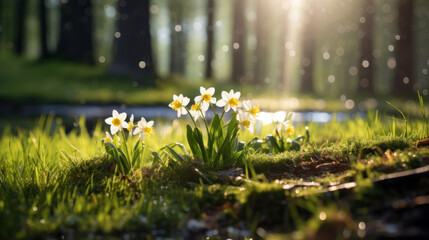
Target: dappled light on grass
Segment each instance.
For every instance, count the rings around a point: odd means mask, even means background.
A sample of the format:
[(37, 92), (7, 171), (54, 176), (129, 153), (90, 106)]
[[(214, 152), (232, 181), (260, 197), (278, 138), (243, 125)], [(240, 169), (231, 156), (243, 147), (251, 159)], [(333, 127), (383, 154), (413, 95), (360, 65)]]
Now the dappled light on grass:
[[(194, 123), (190, 118), (171, 120), (155, 120), (156, 124), (149, 124), (150, 120), (135, 117), (126, 118), (120, 113), (113, 113), (106, 123), (99, 123), (90, 132), (85, 126), (85, 119), (81, 118), (70, 132), (66, 131), (60, 120), (51, 115), (40, 119), (33, 129), (20, 129), (4, 128), (0, 142), (0, 224), (0, 237), (31, 238), (62, 235), (66, 237), (111, 236), (121, 237), (152, 238), (159, 236), (215, 236), (220, 238), (235, 237), (272, 236), (277, 233), (287, 236), (303, 235), (307, 237), (338, 233), (344, 236), (357, 236), (384, 237), (390, 234), (373, 227), (394, 224), (399, 233), (408, 230), (396, 220), (388, 223), (380, 213), (385, 211), (397, 217), (404, 211), (412, 211), (419, 220), (424, 216), (418, 213), (427, 194), (427, 176), (429, 161), (429, 150), (427, 146), (428, 128), (426, 118), (401, 120), (369, 110), (366, 117), (325, 123), (293, 123), (291, 114), (276, 114), (276, 122), (255, 127), (253, 134), (243, 123), (245, 131), (238, 131), (240, 119), (231, 118), (212, 136), (213, 124), (221, 120), (222, 112), (210, 120), (200, 113)], [(224, 162), (214, 162), (213, 158), (205, 158), (200, 152), (210, 149), (209, 141), (217, 142), (220, 133), (224, 134), (232, 120), (238, 132), (233, 142), (237, 147), (234, 151), (245, 152), (238, 161), (225, 154)], [(242, 111), (257, 112), (257, 107), (251, 103), (228, 113), (238, 114)], [(191, 147), (190, 133), (195, 141), (195, 132), (200, 128), (202, 143)], [(107, 143), (123, 151), (119, 159), (106, 148)], [(201, 100), (215, 98), (215, 94), (203, 97), (208, 91), (202, 91)], [(293, 140), (301, 136), (305, 138), (296, 140), (300, 147), (294, 148)], [(144, 146), (145, 150), (136, 150), (135, 146)], [(206, 108), (201, 102), (199, 112)], [(384, 207), (386, 202), (395, 207)], [(223, 146), (221, 141), (213, 146)], [(108, 123), (119, 127), (113, 129)], [(253, 123), (254, 119), (245, 118)]]

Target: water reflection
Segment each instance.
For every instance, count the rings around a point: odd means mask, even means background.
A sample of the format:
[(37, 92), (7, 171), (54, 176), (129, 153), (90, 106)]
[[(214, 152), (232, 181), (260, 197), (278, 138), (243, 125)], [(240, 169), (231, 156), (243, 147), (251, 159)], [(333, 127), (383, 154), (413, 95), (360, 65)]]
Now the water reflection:
[[(177, 116), (175, 111), (165, 106), (147, 106), (143, 107), (119, 105), (51, 105), (22, 105), (18, 106), (6, 105), (0, 105), (0, 116), (15, 116), (36, 117), (42, 115), (54, 114), (58, 116), (63, 116), (74, 117), (85, 116), (87, 119), (102, 118), (110, 116), (113, 109), (117, 109), (119, 112), (126, 111), (128, 115), (133, 114), (138, 117), (143, 116), (149, 119), (159, 118), (176, 119)], [(362, 118), (366, 117), (366, 112), (340, 112), (336, 113), (317, 111), (308, 111), (306, 112), (294, 112), (293, 121), (296, 122), (304, 122), (325, 123), (333, 120), (341, 122), (351, 118)], [(261, 111), (258, 121), (264, 125), (285, 120), (287, 111), (267, 112)], [(214, 115), (210, 110), (207, 114), (207, 118), (211, 119)]]

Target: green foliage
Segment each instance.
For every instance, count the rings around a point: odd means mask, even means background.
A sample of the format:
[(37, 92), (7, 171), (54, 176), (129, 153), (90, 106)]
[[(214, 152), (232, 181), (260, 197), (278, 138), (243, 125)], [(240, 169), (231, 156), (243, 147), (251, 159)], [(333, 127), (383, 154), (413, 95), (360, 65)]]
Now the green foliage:
[(208, 167), (217, 168), (227, 165), (230, 165), (234, 163), (235, 156), (238, 151), (238, 129), (239, 131), (238, 123), (234, 113), (228, 124), (224, 126), (224, 121), (216, 114), (207, 133), (207, 144), (204, 143), (204, 139), (201, 130), (197, 127), (193, 128), (189, 125), (187, 125), (187, 135), (188, 143), (193, 154), (197, 159), (201, 159)]
[(419, 104), (420, 104), (421, 115), (423, 119), (424, 123), (424, 133), (425, 133), (428, 138), (429, 136), (429, 120), (427, 115), (425, 109), (423, 98), (418, 91)]
[[(134, 170), (123, 176), (117, 159), (106, 153), (106, 146), (101, 140), (105, 135), (100, 123), (91, 131), (87, 131), (81, 118), (79, 127), (67, 132), (59, 120), (51, 116), (40, 118), (32, 129), (5, 128), (0, 139), (0, 239), (20, 239), (53, 237), (61, 235), (83, 238), (100, 234), (104, 237), (111, 235), (134, 232), (142, 238), (155, 238), (146, 234), (155, 229), (164, 231), (164, 236), (175, 236), (192, 219), (200, 219), (216, 210), (219, 226), (236, 226), (239, 222), (247, 229), (257, 229), (265, 226), (290, 227), (289, 231), (295, 231), (298, 225), (305, 229), (308, 217), (322, 225), (317, 218), (322, 210), (327, 214), (329, 220), (334, 210), (329, 210), (329, 204), (334, 204), (338, 211), (344, 206), (355, 216), (363, 216), (359, 207), (374, 206), (374, 192), (388, 200), (391, 196), (370, 184), (371, 180), (383, 174), (420, 167), (428, 164), (429, 154), (427, 148), (414, 149), (415, 142), (426, 136), (424, 119), (407, 119), (409, 128), (408, 137), (401, 134), (392, 137), (390, 118), (374, 112), (368, 118), (318, 124), (310, 123), (311, 134), (311, 145), (306, 143), (310, 133), (306, 133), (299, 151), (287, 151), (277, 154), (269, 154), (269, 148), (263, 137), (272, 132), (272, 126), (263, 126), (259, 133), (240, 132), (239, 141), (235, 143), (235, 160), (224, 159), (219, 168), (242, 168), (244, 177), (240, 180), (222, 180), (215, 164), (211, 166), (200, 159), (191, 157), (202, 148), (196, 143), (194, 150), (186, 144), (177, 143), (165, 145), (165, 140), (186, 143), (187, 128), (186, 123), (165, 127), (161, 124), (157, 125), (151, 138), (145, 144), (146, 149), (158, 149), (158, 152), (141, 151), (141, 159), (134, 160)], [(356, 180), (362, 187), (344, 198), (319, 193), (333, 182), (343, 183)], [(215, 142), (218, 135), (226, 139), (228, 127), (213, 128), (213, 120), (209, 128), (213, 143), (212, 156), (217, 156), (223, 141)], [(131, 167), (133, 162), (131, 146), (141, 145), (137, 139), (127, 138)], [(349, 167), (345, 171), (329, 174), (336, 164)], [(301, 186), (300, 178), (320, 184), (319, 186)], [(331, 166), (320, 175), (310, 175), (311, 171)], [(209, 154), (208, 137), (203, 133), (205, 151)], [(118, 145), (113, 141), (119, 156), (127, 156), (122, 141), (123, 154), (119, 153)], [(402, 130), (403, 122), (399, 122), (397, 130)], [(303, 129), (306, 125), (298, 124), (296, 129)], [(289, 190), (284, 189), (285, 185), (295, 186)]]

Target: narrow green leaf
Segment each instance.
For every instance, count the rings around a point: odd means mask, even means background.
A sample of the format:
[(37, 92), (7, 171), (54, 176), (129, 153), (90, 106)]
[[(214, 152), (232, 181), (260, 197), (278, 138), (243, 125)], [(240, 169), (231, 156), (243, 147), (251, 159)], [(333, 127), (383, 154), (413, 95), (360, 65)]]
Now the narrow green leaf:
[(180, 162), (183, 162), (184, 160), (185, 159), (172, 148), (167, 145), (166, 147), (169, 151), (174, 157), (174, 158)]
[(187, 125), (187, 137), (188, 143), (194, 156), (196, 156), (201, 159), (203, 158), (202, 154), (194, 137), (193, 131), (190, 125)]
[(151, 154), (156, 162), (159, 162), (163, 167), (167, 167), (166, 166), (160, 155), (156, 152), (152, 152)]
[(202, 132), (198, 129), (200, 128), (195, 128), (193, 132), (193, 134), (194, 138), (200, 149), (203, 157), (203, 159), (206, 162), (210, 161), (209, 160), (206, 150), (204, 145)]

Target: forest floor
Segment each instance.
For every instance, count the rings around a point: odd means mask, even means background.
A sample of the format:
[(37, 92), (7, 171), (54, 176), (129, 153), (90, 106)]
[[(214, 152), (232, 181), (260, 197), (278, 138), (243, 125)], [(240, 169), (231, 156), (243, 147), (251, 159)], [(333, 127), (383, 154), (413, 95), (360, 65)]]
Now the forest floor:
[[(181, 93), (192, 98), (194, 93), (198, 91), (201, 81), (194, 81), (178, 76), (162, 79), (151, 77), (144, 79), (137, 79), (121, 76), (112, 76), (108, 74), (105, 67), (100, 65), (94, 66), (82, 63), (71, 62), (58, 59), (49, 59), (37, 62), (26, 60), (12, 56), (0, 56), (0, 70), (1, 82), (4, 87), (0, 88), (0, 104), (12, 105), (39, 104), (68, 104), (72, 105), (91, 104), (114, 104), (118, 105), (125, 104), (129, 106), (143, 106), (166, 105), (171, 102), (171, 95)], [(205, 81), (202, 85), (218, 87), (223, 90), (234, 89), (239, 90), (244, 98), (253, 99), (266, 111), (275, 111), (285, 109), (289, 111), (326, 111), (330, 112), (359, 111), (365, 111), (369, 109), (377, 109), (382, 110), (391, 109), (385, 101), (387, 96), (371, 95), (363, 95), (355, 96), (351, 93), (347, 93), (341, 98), (335, 94), (320, 96), (316, 94), (293, 94), (289, 91), (280, 90), (275, 86), (262, 87), (254, 84), (236, 85), (226, 82), (217, 83), (212, 81)], [(389, 101), (399, 108), (408, 110), (410, 114), (419, 115), (419, 105), (414, 95), (407, 98), (389, 97)], [(345, 103), (349, 99), (354, 100), (352, 105)]]
[[(86, 130), (84, 118), (71, 132), (66, 132), (60, 120), (52, 116), (40, 118), (35, 127), (30, 129), (5, 127), (0, 142), (0, 239), (39, 239), (127, 239), (184, 238), (189, 239), (262, 238), (266, 239), (399, 238), (429, 238), (429, 233), (425, 221), (429, 212), (429, 159), (428, 122), (425, 118), (410, 119), (403, 121), (385, 116), (379, 116), (374, 112), (363, 119), (358, 118), (340, 122), (333, 121), (323, 124), (295, 125), (296, 135), (305, 134), (305, 125), (310, 130), (311, 138), (299, 151), (290, 151), (278, 154), (251, 153), (241, 162), (215, 169), (206, 166), (199, 160), (185, 154), (184, 161), (165, 169), (154, 161), (149, 152), (156, 151), (167, 144), (177, 142), (186, 143), (186, 129), (183, 123), (164, 124), (155, 122), (154, 135), (145, 140), (147, 149), (142, 166), (126, 177), (115, 170), (115, 163), (105, 152), (101, 139), (105, 136), (103, 127), (100, 123), (90, 133)], [(256, 136), (260, 138), (272, 132), (272, 126), (265, 126), (254, 135), (247, 132), (240, 133), (240, 140), (249, 141)]]

